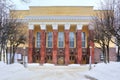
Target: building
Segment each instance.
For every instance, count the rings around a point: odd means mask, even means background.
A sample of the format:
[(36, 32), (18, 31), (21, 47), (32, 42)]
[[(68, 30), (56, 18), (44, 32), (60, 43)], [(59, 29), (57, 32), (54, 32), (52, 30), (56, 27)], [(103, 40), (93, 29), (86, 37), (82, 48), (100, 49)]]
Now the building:
[[(100, 50), (95, 47), (96, 44), (89, 40), (89, 36), (91, 32), (95, 29), (94, 28), (93, 26), (90, 26), (91, 15), (93, 15), (94, 14), (96, 10), (95, 9), (94, 11), (92, 6), (31, 6), (30, 5), (29, 10), (16, 10), (16, 14), (19, 15), (19, 19), (23, 19), (26, 20), (28, 29), (28, 44), (26, 44), (26, 47), (28, 47), (28, 62), (31, 63), (37, 63), (35, 62), (41, 63), (45, 63), (64, 64), (68, 64), (73, 63), (84, 64), (89, 63), (89, 58), (91, 54), (92, 62), (92, 63), (99, 62), (100, 62), (100, 57), (101, 53)], [(111, 44), (110, 55), (110, 59), (114, 61), (115, 59), (116, 61), (115, 46), (116, 45)]]

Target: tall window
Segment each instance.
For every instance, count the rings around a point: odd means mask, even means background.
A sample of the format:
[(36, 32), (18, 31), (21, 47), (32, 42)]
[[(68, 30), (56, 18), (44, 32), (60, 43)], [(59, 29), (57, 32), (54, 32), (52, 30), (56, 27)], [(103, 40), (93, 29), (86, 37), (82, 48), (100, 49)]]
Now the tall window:
[(40, 48), (40, 32), (37, 32), (36, 37), (36, 47), (39, 48)]
[(47, 35), (47, 40), (48, 38), (47, 42), (47, 46), (48, 48), (52, 48), (53, 39), (53, 35), (52, 32), (48, 32)]
[(74, 41), (75, 37), (74, 32), (70, 32), (69, 36), (69, 40), (70, 48), (74, 48), (74, 43), (75, 45)]
[(58, 32), (58, 46), (59, 48), (63, 48), (64, 46), (64, 32)]
[(85, 47), (86, 43), (86, 36), (85, 32), (82, 32), (82, 47)]

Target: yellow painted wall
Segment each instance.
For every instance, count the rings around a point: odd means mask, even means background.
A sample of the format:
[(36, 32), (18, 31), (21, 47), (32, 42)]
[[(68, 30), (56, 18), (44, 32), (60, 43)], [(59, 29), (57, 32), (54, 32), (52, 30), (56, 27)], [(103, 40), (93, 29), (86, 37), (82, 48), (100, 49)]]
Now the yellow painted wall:
[(93, 14), (93, 7), (91, 6), (85, 6), (87, 7), (83, 6), (51, 6), (41, 7), (37, 6), (39, 7), (33, 6), (35, 7), (31, 6), (30, 9), (30, 14), (28, 15), (33, 16), (33, 15), (36, 16), (43, 16), (47, 15), (48, 16), (52, 15), (57, 16), (57, 15), (66, 16), (89, 16)]
[(19, 19), (23, 19), (24, 17), (29, 15), (29, 10), (11, 10), (10, 13), (11, 13), (11, 17), (18, 18)]

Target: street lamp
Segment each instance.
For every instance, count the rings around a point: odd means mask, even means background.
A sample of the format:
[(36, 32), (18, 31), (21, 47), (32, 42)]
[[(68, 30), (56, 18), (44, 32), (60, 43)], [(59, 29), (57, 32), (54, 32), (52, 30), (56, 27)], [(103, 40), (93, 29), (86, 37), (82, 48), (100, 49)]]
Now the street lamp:
[(92, 55), (91, 57), (92, 52), (91, 48), (92, 48), (90, 45), (89, 49), (90, 47), (90, 51), (89, 62), (89, 70), (93, 69), (92, 68), (91, 64), (92, 62)]
[(24, 49), (23, 58), (23, 64), (25, 68), (26, 66), (25, 56), (25, 52), (26, 48), (24, 44), (23, 51)]

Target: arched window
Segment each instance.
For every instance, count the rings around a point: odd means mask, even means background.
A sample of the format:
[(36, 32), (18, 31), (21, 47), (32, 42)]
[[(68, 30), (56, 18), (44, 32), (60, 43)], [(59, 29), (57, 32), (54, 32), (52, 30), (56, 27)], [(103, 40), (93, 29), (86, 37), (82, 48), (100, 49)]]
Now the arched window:
[(36, 47), (39, 48), (40, 48), (40, 32), (37, 32), (36, 35)]
[(53, 36), (52, 32), (48, 32), (47, 35), (47, 46), (48, 48), (52, 48), (53, 40)]
[(82, 32), (82, 47), (85, 47), (86, 45), (86, 36), (85, 32)]
[(74, 39), (75, 41), (75, 36), (74, 32), (70, 32), (69, 35), (69, 42), (70, 48), (74, 48), (75, 46)]
[(59, 48), (63, 48), (64, 46), (64, 32), (58, 32), (58, 46)]

